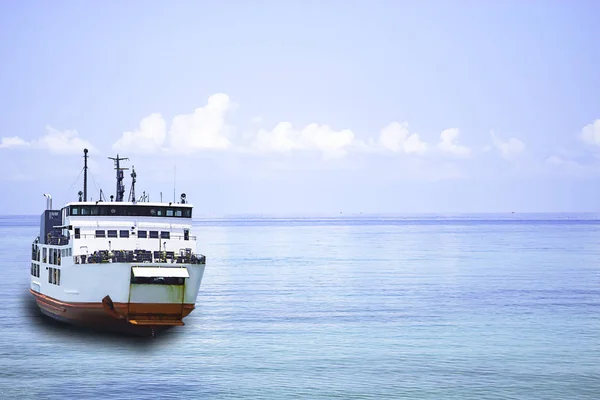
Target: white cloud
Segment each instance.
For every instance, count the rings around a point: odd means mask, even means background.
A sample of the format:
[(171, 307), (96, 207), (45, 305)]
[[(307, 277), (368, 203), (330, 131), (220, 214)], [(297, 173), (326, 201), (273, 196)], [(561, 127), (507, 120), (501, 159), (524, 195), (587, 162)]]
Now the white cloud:
[(553, 155), (553, 156), (548, 157), (545, 161), (547, 164), (555, 166), (559, 166), (565, 164), (565, 160), (557, 156)]
[(566, 158), (555, 155), (553, 155), (545, 159), (545, 164), (550, 167), (552, 172), (561, 175), (573, 177), (573, 176), (580, 177), (588, 175), (595, 175), (597, 171), (597, 167), (593, 165), (585, 165), (581, 164), (576, 161)]
[(257, 150), (265, 152), (289, 152), (293, 150), (313, 150), (320, 151), (327, 157), (339, 157), (345, 155), (348, 148), (357, 144), (354, 133), (350, 130), (346, 129), (337, 131), (326, 125), (321, 125), (314, 123), (308, 125), (301, 130), (295, 130), (290, 122), (280, 122), (270, 131), (263, 129), (258, 130), (252, 146)]
[(135, 153), (151, 153), (155, 152), (163, 146), (166, 136), (166, 123), (163, 117), (158, 113), (153, 113), (148, 116), (143, 118), (140, 122), (139, 128), (131, 132), (124, 132), (121, 138), (113, 144), (112, 149), (118, 151), (125, 151)]
[(256, 116), (252, 118), (251, 117), (251, 122), (254, 123), (261, 123), (263, 120), (262, 116)]
[(234, 106), (227, 94), (219, 93), (209, 97), (207, 105), (196, 109), (193, 113), (174, 116), (168, 135), (170, 148), (174, 151), (180, 153), (188, 153), (202, 149), (226, 149), (230, 147), (231, 143), (227, 136), (229, 129), (225, 123), (225, 114)]
[(51, 153), (62, 154), (68, 154), (81, 153), (85, 147), (91, 151), (96, 151), (91, 143), (81, 138), (76, 130), (70, 130), (60, 131), (50, 126), (46, 126), (46, 135), (40, 137), (31, 141), (26, 141), (18, 136), (12, 137), (5, 137), (0, 140), (0, 148), (7, 148), (21, 146), (30, 146), (35, 148), (48, 149)]
[(499, 138), (495, 134), (492, 130), (490, 134), (491, 134), (493, 145), (495, 147), (499, 150), (503, 157), (509, 158), (524, 151), (525, 149), (525, 144), (521, 141), (515, 138), (511, 138), (504, 142)]
[(456, 140), (459, 134), (459, 128), (450, 128), (442, 131), (440, 135), (440, 140), (437, 146), (442, 152), (451, 154), (456, 156), (465, 157), (469, 155), (471, 151), (468, 147), (456, 143)]
[(19, 147), (24, 146), (28, 146), (30, 143), (17, 136), (13, 136), (15, 137), (3, 137), (0, 142), (0, 149), (2, 148)]
[(408, 129), (408, 123), (403, 123), (393, 122), (387, 126), (380, 132), (379, 139), (379, 144), (383, 147), (394, 152), (398, 152), (410, 154), (413, 153), (419, 154), (424, 153), (427, 149), (427, 144), (420, 139), (418, 134), (415, 133), (411, 134)]
[(70, 130), (60, 131), (50, 126), (46, 126), (47, 134), (32, 142), (33, 145), (42, 148), (49, 149), (51, 152), (59, 154), (72, 154), (81, 153), (85, 147), (86, 148), (91, 151), (95, 150), (91, 143), (80, 138), (78, 132), (75, 130)]
[(580, 137), (585, 143), (593, 145), (600, 146), (600, 119), (596, 119), (593, 123), (587, 125), (583, 128), (581, 132)]
[(225, 114), (234, 106), (226, 94), (218, 93), (209, 97), (206, 106), (195, 109), (192, 113), (176, 115), (173, 119), (170, 128), (167, 133), (167, 124), (161, 114), (157, 113), (150, 114), (141, 120), (139, 128), (131, 132), (125, 132), (113, 145), (112, 149), (137, 153), (155, 153), (159, 151), (168, 151), (183, 154), (205, 149), (226, 149), (230, 147), (231, 143), (227, 136), (230, 128), (225, 124)]

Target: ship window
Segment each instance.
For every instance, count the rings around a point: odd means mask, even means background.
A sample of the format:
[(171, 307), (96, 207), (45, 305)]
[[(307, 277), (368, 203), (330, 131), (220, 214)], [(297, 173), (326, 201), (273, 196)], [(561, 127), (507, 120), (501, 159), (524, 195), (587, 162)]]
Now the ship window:
[(192, 213), (191, 209), (187, 207), (169, 207), (171, 208), (150, 207), (142, 205), (119, 205), (111, 204), (109, 205), (81, 206), (72, 206), (67, 210), (67, 215), (71, 215), (75, 216), (80, 215), (108, 215), (131, 216), (137, 216), (180, 217), (190, 218)]
[(48, 271), (48, 282), (52, 284), (60, 285), (60, 269), (54, 268), (49, 268)]
[(156, 238), (160, 237), (158, 235), (158, 231), (150, 231), (150, 238)]
[(117, 231), (115, 230), (108, 230), (107, 233), (107, 237), (112, 238), (116, 238), (117, 236)]
[(96, 230), (95, 233), (95, 237), (98, 238), (104, 238), (105, 236), (105, 231), (103, 230)]
[(184, 229), (184, 240), (189, 240), (189, 229)]
[(129, 231), (127, 230), (120, 230), (119, 233), (120, 237), (123, 238), (128, 238), (129, 236)]
[(138, 238), (147, 238), (147, 231), (143, 230), (139, 230), (138, 233)]
[(75, 228), (75, 239), (79, 239), (80, 237), (80, 228)]
[(161, 238), (164, 239), (170, 239), (170, 232), (168, 231), (161, 231)]

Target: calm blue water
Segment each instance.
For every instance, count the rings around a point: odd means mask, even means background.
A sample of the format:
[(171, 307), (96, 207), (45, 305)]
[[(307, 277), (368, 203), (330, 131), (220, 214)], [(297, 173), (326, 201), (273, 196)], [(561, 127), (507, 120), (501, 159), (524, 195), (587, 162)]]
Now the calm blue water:
[(75, 398), (325, 399), (597, 399), (600, 395), (600, 217), (593, 215), (438, 216), (301, 218), (240, 217), (195, 221), (200, 250), (209, 257), (196, 309), (186, 320), (186, 326), (167, 332), (153, 340), (100, 334), (49, 322), (39, 316), (28, 297), (30, 243), (38, 232), (38, 217), (0, 217), (0, 398), (66, 399)]

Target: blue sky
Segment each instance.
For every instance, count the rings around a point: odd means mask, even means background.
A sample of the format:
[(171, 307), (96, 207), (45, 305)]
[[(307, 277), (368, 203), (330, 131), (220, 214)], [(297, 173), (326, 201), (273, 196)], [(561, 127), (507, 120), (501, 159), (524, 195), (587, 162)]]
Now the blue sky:
[(91, 196), (96, 199), (99, 186), (108, 194), (115, 192), (110, 155), (128, 156), (138, 173), (138, 193), (145, 189), (154, 201), (173, 192), (173, 172), (176, 165), (176, 192), (185, 191), (200, 215), (248, 213), (344, 213), (600, 211), (600, 25), (600, 3), (591, 1), (497, 1), (432, 1), (295, 1), (225, 2), (177, 1), (4, 2), (0, 6), (0, 175), (2, 214), (36, 214), (46, 206), (42, 193), (52, 193), (56, 205), (75, 199), (81, 183), (82, 147), (90, 147)]

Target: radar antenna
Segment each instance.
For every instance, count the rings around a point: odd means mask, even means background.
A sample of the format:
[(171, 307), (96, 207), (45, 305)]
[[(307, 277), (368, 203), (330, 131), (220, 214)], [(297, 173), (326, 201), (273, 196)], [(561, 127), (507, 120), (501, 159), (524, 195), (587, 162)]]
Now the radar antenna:
[(136, 177), (137, 176), (135, 170), (134, 166), (132, 166), (132, 172), (130, 175), (132, 179), (131, 190), (130, 189), (129, 200), (127, 200), (133, 203), (136, 203), (135, 189)]
[(124, 197), (125, 189), (123, 182), (123, 178), (124, 176), (123, 171), (129, 169), (127, 168), (120, 167), (120, 161), (129, 160), (128, 158), (120, 158), (118, 154), (116, 158), (108, 157), (110, 159), (114, 161), (115, 165), (116, 174), (117, 182), (116, 191), (116, 195), (115, 202), (123, 202)]

